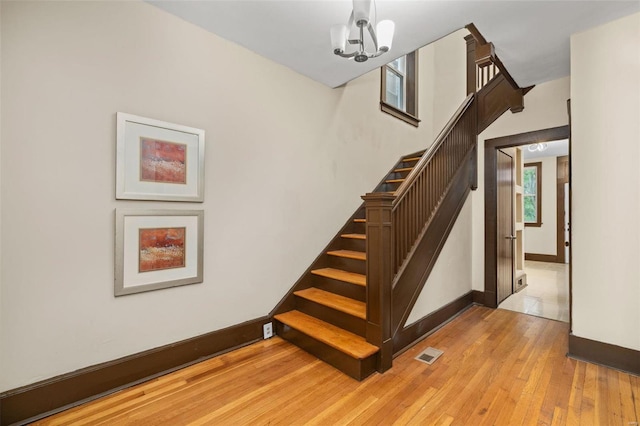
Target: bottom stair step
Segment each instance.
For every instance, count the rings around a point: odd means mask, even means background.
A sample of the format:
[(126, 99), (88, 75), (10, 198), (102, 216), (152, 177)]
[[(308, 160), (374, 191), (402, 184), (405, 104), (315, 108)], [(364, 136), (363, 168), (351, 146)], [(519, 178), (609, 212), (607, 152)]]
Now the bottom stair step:
[(277, 334), (335, 367), (358, 380), (362, 380), (375, 371), (377, 353), (379, 348), (367, 342), (364, 338), (301, 312), (294, 310), (281, 314), (275, 315)]

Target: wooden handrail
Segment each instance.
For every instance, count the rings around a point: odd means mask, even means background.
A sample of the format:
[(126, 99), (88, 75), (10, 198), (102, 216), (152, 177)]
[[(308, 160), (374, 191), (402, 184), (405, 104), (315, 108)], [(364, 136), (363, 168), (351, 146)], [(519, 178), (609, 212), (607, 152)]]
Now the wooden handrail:
[(475, 109), (471, 108), (474, 104), (474, 94), (469, 94), (438, 136), (436, 140), (413, 169), (399, 188), (394, 194), (395, 198), (392, 203), (391, 218), (392, 222), (393, 244), (392, 271), (394, 275), (400, 271), (402, 266), (441, 202), (448, 189), (452, 179), (456, 172), (461, 166), (468, 153), (475, 145), (477, 136), (476, 131), (476, 118)]
[(395, 192), (396, 199), (393, 204), (395, 205), (402, 201), (407, 192), (407, 188), (411, 186), (426, 163), (428, 163), (445, 139), (445, 138), (451, 131), (471, 104), (474, 98), (475, 94), (471, 92), (465, 99), (452, 117), (438, 135), (434, 142), (422, 156), (418, 162), (402, 184), (398, 188)]

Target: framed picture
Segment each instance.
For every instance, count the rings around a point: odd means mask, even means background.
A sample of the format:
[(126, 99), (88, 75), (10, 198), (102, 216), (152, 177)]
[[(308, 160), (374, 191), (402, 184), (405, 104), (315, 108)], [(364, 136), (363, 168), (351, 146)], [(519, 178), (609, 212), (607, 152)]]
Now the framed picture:
[(118, 296), (190, 284), (201, 283), (203, 279), (203, 228), (204, 210), (142, 210), (116, 209), (115, 268), (115, 276), (114, 295)]
[(204, 198), (204, 130), (118, 112), (117, 119), (116, 199), (152, 200), (202, 202)]

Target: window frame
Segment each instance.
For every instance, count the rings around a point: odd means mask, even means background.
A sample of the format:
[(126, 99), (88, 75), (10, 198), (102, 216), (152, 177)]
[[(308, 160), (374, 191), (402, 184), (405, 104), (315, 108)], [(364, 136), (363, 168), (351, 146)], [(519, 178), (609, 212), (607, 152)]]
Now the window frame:
[(523, 184), (522, 188), (523, 198), (523, 204), (525, 198), (534, 194), (526, 194), (524, 188), (525, 188), (524, 181), (524, 170), (527, 168), (536, 168), (536, 202), (537, 214), (535, 222), (527, 222), (525, 217), (524, 206), (523, 207), (523, 220), (525, 227), (542, 227), (541, 215), (542, 217), (542, 188), (541, 184), (542, 166), (542, 162), (532, 162), (530, 163), (525, 163), (523, 169)]
[[(381, 111), (387, 113), (416, 127), (418, 127), (420, 120), (418, 117), (418, 51), (416, 50), (406, 55), (405, 66), (405, 73), (403, 74), (394, 67), (387, 64), (381, 67), (381, 84), (380, 103)], [(403, 96), (404, 100), (404, 110), (399, 109), (392, 105), (386, 102), (386, 73), (388, 70), (397, 75), (404, 75), (404, 85), (403, 83), (404, 92)]]

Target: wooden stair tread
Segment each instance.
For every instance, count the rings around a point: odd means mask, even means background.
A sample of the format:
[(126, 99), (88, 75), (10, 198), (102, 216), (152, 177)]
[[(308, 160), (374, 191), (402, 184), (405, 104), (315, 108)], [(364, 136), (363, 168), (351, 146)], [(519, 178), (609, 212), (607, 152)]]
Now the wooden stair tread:
[(330, 292), (325, 291), (317, 288), (312, 287), (306, 289), (294, 292), (295, 295), (311, 301), (361, 319), (366, 319), (366, 303), (356, 300)]
[(321, 268), (323, 269), (312, 270), (311, 273), (316, 275), (349, 283), (361, 286), (366, 286), (366, 276), (362, 274), (355, 273), (332, 268)]
[(294, 310), (281, 314), (275, 315), (274, 318), (282, 323), (307, 335), (356, 359), (364, 359), (378, 352), (379, 349), (375, 346), (368, 343), (364, 338), (301, 312)]
[(361, 260), (365, 261), (366, 259), (366, 254), (367, 253), (363, 252), (348, 250), (337, 250), (333, 251), (330, 251), (326, 253), (333, 256), (348, 258), (357, 260)]
[(350, 234), (342, 234), (341, 237), (344, 238), (353, 239), (366, 240), (366, 234), (348, 233)]
[(417, 157), (404, 158), (402, 161), (404, 162), (417, 161), (419, 161), (421, 158), (421, 156)]
[(399, 168), (392, 171), (395, 173), (398, 173), (411, 171), (414, 168), (412, 167), (407, 167), (403, 168)]
[(400, 183), (405, 181), (405, 179), (388, 179), (390, 180), (386, 180), (385, 183)]
[(366, 223), (366, 219), (360, 218), (358, 218), (353, 220), (355, 221), (353, 222), (358, 223)]

